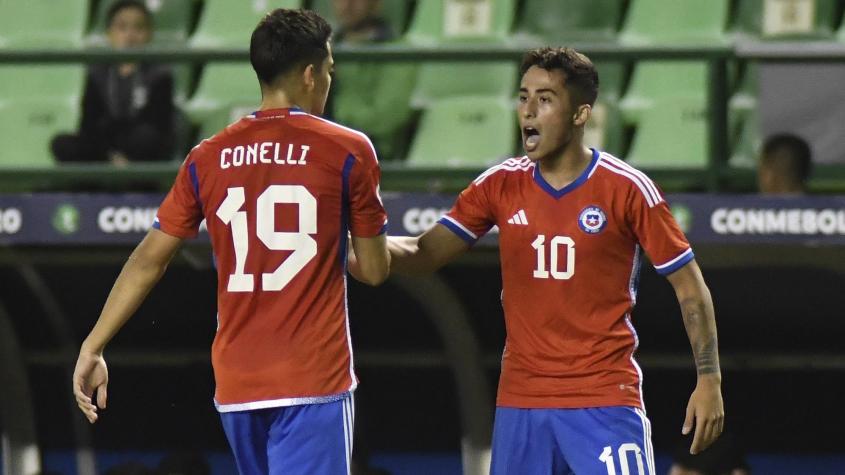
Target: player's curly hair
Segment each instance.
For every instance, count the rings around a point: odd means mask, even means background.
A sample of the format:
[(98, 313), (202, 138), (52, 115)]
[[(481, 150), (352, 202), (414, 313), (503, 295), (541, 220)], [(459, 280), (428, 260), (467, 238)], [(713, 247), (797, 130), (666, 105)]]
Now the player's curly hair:
[(252, 34), (250, 45), (250, 61), (260, 81), (265, 84), (272, 84), (281, 76), (299, 67), (304, 67), (311, 63), (318, 71), (328, 54), (327, 42), (332, 34), (331, 26), (321, 17), (312, 11), (301, 9), (277, 9), (268, 13), (259, 23)]
[(557, 69), (562, 71), (565, 76), (565, 86), (569, 92), (575, 107), (584, 104), (594, 105), (598, 95), (599, 79), (597, 71), (589, 58), (573, 49), (566, 47), (543, 47), (530, 50), (524, 55), (519, 73), (523, 75), (533, 66), (551, 71)]

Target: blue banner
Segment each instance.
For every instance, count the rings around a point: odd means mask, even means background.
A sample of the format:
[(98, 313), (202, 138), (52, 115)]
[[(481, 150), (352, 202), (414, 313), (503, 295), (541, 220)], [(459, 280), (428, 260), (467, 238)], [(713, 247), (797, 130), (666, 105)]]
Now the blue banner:
[[(845, 196), (791, 197), (766, 197), (749, 195), (677, 194), (667, 196), (675, 216), (693, 244), (728, 244), (767, 243), (813, 245), (845, 245)], [(103, 194), (46, 193), (38, 194), (0, 195), (0, 246), (41, 245), (132, 245), (140, 241), (151, 225), (163, 195), (154, 193)], [(393, 235), (417, 235), (430, 227), (452, 206), (455, 196), (450, 194), (406, 193), (385, 193), (383, 197), (389, 216), (389, 233)], [(480, 244), (496, 245), (495, 229)], [(209, 238), (202, 228), (198, 241), (207, 242)]]

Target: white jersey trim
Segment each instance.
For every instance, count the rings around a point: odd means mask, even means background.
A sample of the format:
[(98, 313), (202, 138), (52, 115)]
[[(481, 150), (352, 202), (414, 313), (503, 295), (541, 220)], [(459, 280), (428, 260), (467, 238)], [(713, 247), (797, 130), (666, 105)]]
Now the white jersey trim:
[(286, 407), (313, 404), (323, 404), (338, 401), (347, 398), (351, 395), (351, 391), (347, 391), (342, 393), (324, 396), (310, 397), (283, 398), (277, 399), (231, 404), (219, 404), (216, 400), (214, 403), (217, 410), (222, 413), (282, 407)]
[(617, 159), (601, 154), (598, 165), (615, 173), (629, 178), (640, 190), (644, 196), (650, 208), (664, 201), (663, 197), (660, 195), (652, 181), (642, 173)]
[(463, 225), (455, 219), (447, 215), (443, 215), (441, 219), (447, 220), (453, 224), (464, 232), (473, 239), (476, 240), (478, 239), (478, 236)]
[(343, 274), (344, 292), (344, 313), (346, 337), (350, 361), (349, 366), (349, 374), (351, 381), (349, 392), (353, 392), (357, 387), (358, 382), (354, 370), (354, 358), (352, 346), (349, 316), (348, 303), (347, 278), (345, 270)]
[(645, 408), (642, 386), (643, 384), (643, 373), (639, 365), (634, 357), (634, 355), (639, 345), (639, 338), (630, 318), (630, 314), (625, 314), (625, 322), (632, 334), (634, 341), (634, 345), (631, 351), (630, 360), (638, 375), (638, 388), (640, 400), (640, 404), (643, 409)]
[(655, 475), (655, 464), (653, 451), (653, 447), (651, 439), (651, 424), (645, 413), (638, 408), (633, 409), (640, 418), (643, 425), (644, 448), (647, 467), (646, 471), (648, 475)]
[(684, 258), (692, 252), (692, 248), (688, 248), (688, 249), (673, 259), (663, 264), (653, 266), (658, 270), (661, 270), (671, 266), (677, 262)]
[(608, 153), (603, 153), (604, 158), (608, 161), (618, 166), (619, 168), (624, 169), (632, 173), (636, 176), (642, 179), (657, 201), (658, 202), (662, 201), (663, 198), (657, 187), (651, 179), (643, 172), (624, 161)]
[(500, 171), (525, 171), (530, 170), (534, 167), (534, 163), (529, 160), (526, 155), (524, 157), (508, 159), (501, 163), (486, 170), (473, 181), (474, 184), (479, 185), (485, 181), (490, 176)]

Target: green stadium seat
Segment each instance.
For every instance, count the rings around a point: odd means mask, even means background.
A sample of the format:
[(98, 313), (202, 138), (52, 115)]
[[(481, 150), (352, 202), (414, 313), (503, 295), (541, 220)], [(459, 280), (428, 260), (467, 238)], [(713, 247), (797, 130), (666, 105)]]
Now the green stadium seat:
[(646, 111), (651, 111), (655, 103), (665, 99), (685, 99), (697, 101), (703, 106), (707, 99), (708, 69), (707, 63), (694, 61), (644, 61), (636, 64), (629, 87), (620, 103), (620, 108), (625, 122), (630, 123), (639, 121)]
[(193, 124), (199, 124), (203, 133), (210, 131), (214, 133), (232, 121), (237, 116), (257, 110), (261, 100), (259, 85), (254, 72), (248, 63), (210, 63), (202, 72), (196, 92), (183, 108)]
[(0, 148), (0, 168), (32, 168), (53, 166), (55, 162), (50, 147), (53, 137), (59, 133), (73, 133), (78, 125), (80, 107), (78, 101), (71, 98), (60, 100), (41, 100), (30, 98), (26, 100), (7, 102), (0, 102), (0, 142), (13, 145)]
[(0, 69), (0, 142), (12, 145), (0, 148), (0, 167), (35, 167), (54, 164), (50, 146), (51, 139), (58, 133), (72, 133), (77, 129), (85, 74), (84, 67), (79, 65), (2, 65)]
[(469, 96), (442, 99), (432, 104), (424, 112), (410, 151), (407, 161), (410, 166), (427, 167), (460, 166), (487, 166), (513, 154), (517, 137), (517, 123), (512, 101), (496, 97)]
[(607, 101), (618, 102), (621, 95), (626, 73), (626, 65), (620, 62), (610, 62), (598, 61), (593, 63), (597, 70), (599, 77), (599, 99)]
[(758, 82), (758, 71), (756, 62), (747, 62), (738, 66), (736, 82), (728, 104), (730, 116), (731, 127), (734, 128), (740, 122), (744, 121), (746, 117), (757, 110)]
[(687, 98), (674, 98), (655, 102), (651, 111), (638, 122), (631, 145), (626, 158), (633, 166), (652, 168), (685, 169), (706, 168), (708, 161), (707, 110), (700, 101)]
[(745, 0), (738, 2), (734, 32), (762, 39), (817, 39), (832, 38), (835, 34), (837, 7), (836, 0)]
[(624, 0), (525, 0), (517, 27), (517, 38), (540, 42), (565, 43), (573, 41), (612, 41), (616, 39), (618, 27), (623, 17)]
[(503, 41), (508, 38), (515, 15), (515, 0), (425, 0), (417, 3), (417, 7), (406, 37), (411, 43), (436, 43), (460, 41)]
[[(182, 44), (187, 41), (194, 13), (198, 4), (197, 0), (146, 0), (146, 4), (153, 14), (154, 22), (154, 31), (153, 43), (161, 45)], [(106, 18), (108, 10), (117, 0), (100, 0), (95, 13), (94, 24), (88, 41), (93, 44), (105, 44), (104, 34), (106, 27)]]
[(473, 95), (486, 95), (502, 97), (514, 97), (517, 91), (518, 65), (512, 62), (483, 62), (471, 63), (467, 62), (435, 63), (424, 63), (420, 66), (416, 87), (412, 95), (411, 103), (414, 108), (425, 108), (429, 104), (445, 97)]
[(59, 99), (69, 97), (80, 99), (84, 89), (85, 67), (81, 65), (38, 65), (0, 64), (0, 101), (13, 101), (23, 99)]
[(737, 125), (736, 130), (732, 132), (730, 139), (731, 152), (730, 153), (729, 164), (734, 167), (741, 168), (755, 168), (757, 164), (759, 152), (761, 145), (758, 116), (755, 110), (744, 116)]
[[(382, 2), (382, 11), (385, 19), (391, 26), (395, 35), (399, 36), (404, 33), (407, 20), (411, 5), (411, 0), (390, 0)], [(310, 8), (318, 13), (337, 29), (338, 25), (332, 4), (334, 0), (312, 0)]]
[(599, 75), (599, 95), (593, 109), (592, 119), (586, 124), (584, 140), (586, 145), (618, 155), (622, 154), (623, 130), (619, 109), (619, 103), (625, 72), (625, 65), (618, 62), (594, 62)]
[(617, 156), (621, 156), (622, 152), (623, 134), (623, 130), (621, 118), (618, 111), (618, 103), (605, 101), (599, 98), (593, 107), (591, 119), (585, 126), (584, 139), (584, 144), (590, 147), (605, 151)]
[(196, 31), (189, 41), (191, 47), (204, 48), (244, 48), (248, 47), (252, 31), (266, 12), (276, 8), (301, 8), (303, 0), (252, 0), (246, 1), (220, 0), (204, 0), (204, 6), (199, 19)]
[(620, 39), (623, 43), (634, 44), (710, 44), (729, 41), (725, 34), (729, 14), (729, 0), (637, 0), (632, 2), (623, 28), (620, 34)]
[[(515, 0), (430, 0), (418, 3), (410, 28), (404, 39), (411, 44), (432, 45), (504, 44), (507, 40), (515, 14)], [(501, 62), (427, 62), (420, 65), (416, 88), (412, 96), (412, 106), (422, 108), (442, 97), (470, 95), (495, 95), (512, 98), (516, 92), (517, 65), (513, 61)]]
[(1, 0), (0, 5), (0, 48), (32, 49), (61, 47), (68, 48), (80, 47), (89, 11), (88, 0)]

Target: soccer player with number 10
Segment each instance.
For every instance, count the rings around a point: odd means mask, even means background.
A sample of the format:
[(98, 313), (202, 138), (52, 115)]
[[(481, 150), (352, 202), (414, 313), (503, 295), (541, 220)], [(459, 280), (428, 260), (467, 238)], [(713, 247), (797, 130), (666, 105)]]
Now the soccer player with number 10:
[(392, 271), (408, 273), (432, 272), (463, 253), (494, 226), (498, 226), (503, 288), (502, 297), (507, 335), (503, 354), (493, 438), (491, 474), (655, 475), (649, 421), (642, 397), (642, 374), (633, 356), (639, 341), (631, 321), (643, 252), (674, 287), (695, 358), (699, 380), (689, 400), (682, 430), (686, 435), (695, 427), (691, 453), (702, 451), (720, 435), (724, 418), (715, 320), (711, 297), (687, 240), (676, 223), (659, 188), (646, 175), (613, 156), (583, 146), (583, 131), (598, 93), (598, 74), (588, 58), (569, 48), (541, 48), (525, 54), (517, 110), (526, 156), (506, 161), (485, 171), (462, 192), (451, 211), (421, 237), (388, 237)]

